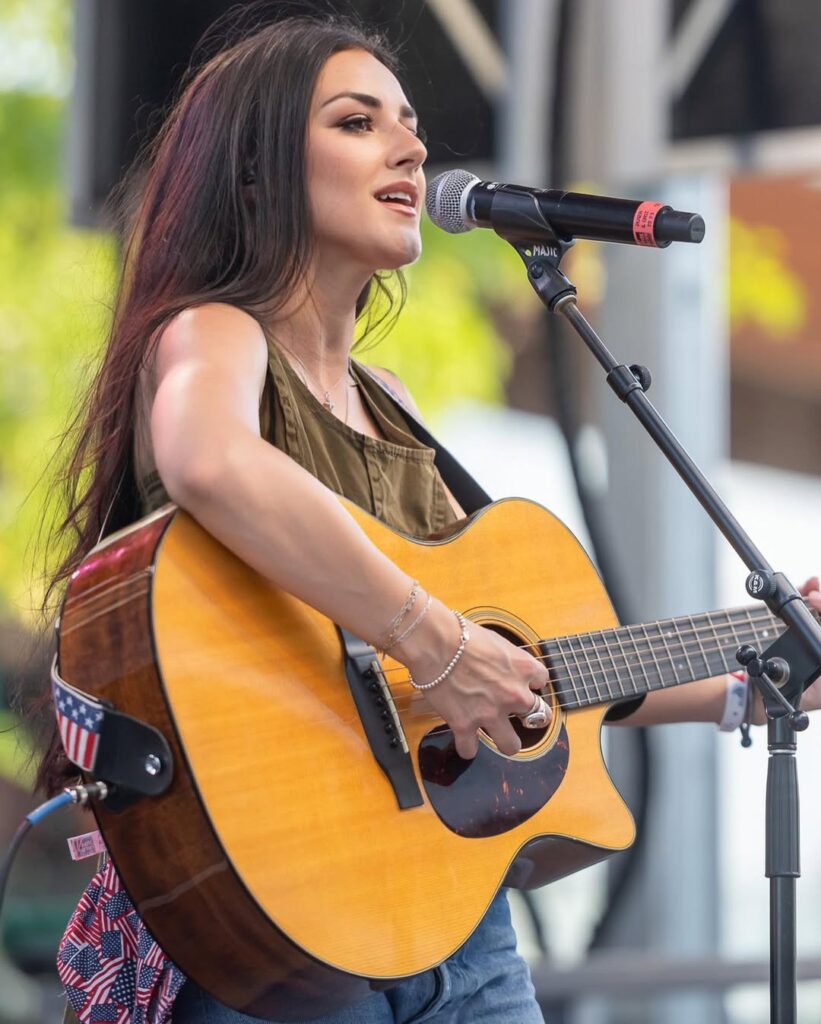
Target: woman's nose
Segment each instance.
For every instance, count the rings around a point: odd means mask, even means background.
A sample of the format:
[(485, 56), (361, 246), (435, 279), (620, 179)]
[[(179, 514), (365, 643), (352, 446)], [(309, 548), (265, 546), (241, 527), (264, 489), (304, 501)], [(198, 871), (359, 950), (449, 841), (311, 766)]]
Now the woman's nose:
[(411, 165), (415, 168), (421, 167), (427, 156), (427, 149), (419, 136), (408, 128), (398, 123), (393, 132), (391, 153), (389, 159), (391, 166)]

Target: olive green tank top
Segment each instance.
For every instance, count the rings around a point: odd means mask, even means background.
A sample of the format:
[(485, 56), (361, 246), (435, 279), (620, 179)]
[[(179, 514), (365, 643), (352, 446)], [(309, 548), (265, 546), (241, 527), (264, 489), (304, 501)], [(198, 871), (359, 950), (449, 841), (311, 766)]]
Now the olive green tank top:
[[(363, 400), (385, 438), (374, 438), (361, 434), (337, 418), (317, 400), (273, 342), (269, 346), (268, 374), (260, 408), (261, 434), (328, 487), (392, 527), (421, 539), (457, 520), (457, 516), (450, 503), (434, 460), (435, 451), (412, 436), (399, 410), (377, 381), (360, 365), (352, 360), (352, 373)], [(151, 453), (144, 444), (136, 460), (143, 515), (170, 501), (152, 461)]]

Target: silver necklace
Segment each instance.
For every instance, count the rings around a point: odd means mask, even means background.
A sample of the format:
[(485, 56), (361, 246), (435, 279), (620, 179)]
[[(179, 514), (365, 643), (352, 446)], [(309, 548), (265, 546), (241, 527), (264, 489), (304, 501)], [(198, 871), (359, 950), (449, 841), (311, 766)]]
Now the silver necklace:
[[(349, 376), (351, 380), (345, 392), (346, 401), (344, 423), (348, 423), (350, 388), (358, 386), (351, 373), (351, 360), (348, 356), (345, 369), (338, 379), (326, 389), (322, 386), (321, 382), (315, 382), (315, 386), (322, 392), (323, 396), (321, 403), (329, 412), (334, 413), (335, 405), (331, 399), (331, 391), (336, 389), (345, 376)], [(300, 375), (309, 391), (313, 391), (308, 380), (308, 371), (303, 362), (296, 353), (289, 350), (296, 360), (302, 371)]]

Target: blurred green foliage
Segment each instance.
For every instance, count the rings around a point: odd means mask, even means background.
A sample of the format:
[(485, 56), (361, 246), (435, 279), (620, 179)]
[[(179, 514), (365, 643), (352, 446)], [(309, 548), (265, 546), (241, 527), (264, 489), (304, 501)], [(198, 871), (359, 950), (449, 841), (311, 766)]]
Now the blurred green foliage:
[(61, 145), (66, 104), (54, 97), (18, 92), (0, 94), (0, 610), (8, 612), (12, 605), (21, 618), (28, 618), (39, 597), (28, 594), (33, 542), (42, 519), (49, 477), (42, 479), (49, 457), (55, 453), (72, 404), (87, 378), (89, 363), (103, 336), (114, 279), (114, 248), (111, 240), (99, 234), (71, 229), (66, 224)]
[[(28, 82), (17, 50), (19, 88), (0, 92), (0, 612), (28, 620), (39, 599), (42, 582), (36, 575), (43, 562), (34, 559), (33, 543), (43, 523), (52, 471), (44, 473), (50, 458), (65, 459), (58, 445), (72, 408), (90, 378), (106, 332), (116, 284), (116, 249), (111, 237), (67, 226), (65, 143), (67, 104), (58, 83), (67, 82), (70, 63), (70, 0), (6, 0), (0, 20), (0, 46), (8, 47), (10, 37), (24, 47), (38, 37), (51, 60), (50, 93)], [(357, 354), (367, 362), (389, 367), (405, 381), (424, 412), (435, 422), (437, 413), (453, 402), (465, 399), (499, 402), (511, 358), (495, 326), (494, 308), (532, 299), (517, 256), (490, 232), (476, 231), (468, 237), (449, 237), (425, 222), (423, 259), (406, 271), (410, 292), (405, 309), (392, 331), (372, 349), (370, 338)]]
[(503, 397), (503, 384), (510, 371), (511, 356), (495, 325), (493, 310), (517, 302), (532, 302), (532, 295), (518, 255), (490, 232), (477, 231), (468, 236), (447, 236), (424, 219), (422, 225), (423, 255), (418, 263), (404, 270), (409, 290), (405, 308), (388, 335), (371, 348), (367, 339), (359, 353), (364, 362), (393, 369), (408, 387), (424, 414), (435, 422), (438, 413), (451, 404), (465, 400), (500, 402)]
[(72, 0), (3, 0), (0, 4), (0, 91), (23, 91), (65, 96), (69, 87), (72, 58), (70, 43), (73, 6)]

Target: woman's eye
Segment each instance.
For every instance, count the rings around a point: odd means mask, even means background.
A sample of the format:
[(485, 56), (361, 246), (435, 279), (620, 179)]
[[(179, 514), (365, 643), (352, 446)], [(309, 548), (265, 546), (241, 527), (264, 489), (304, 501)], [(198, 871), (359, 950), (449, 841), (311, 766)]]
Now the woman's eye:
[(363, 115), (354, 117), (342, 122), (340, 127), (355, 133), (361, 133), (370, 129), (372, 122), (369, 117)]

